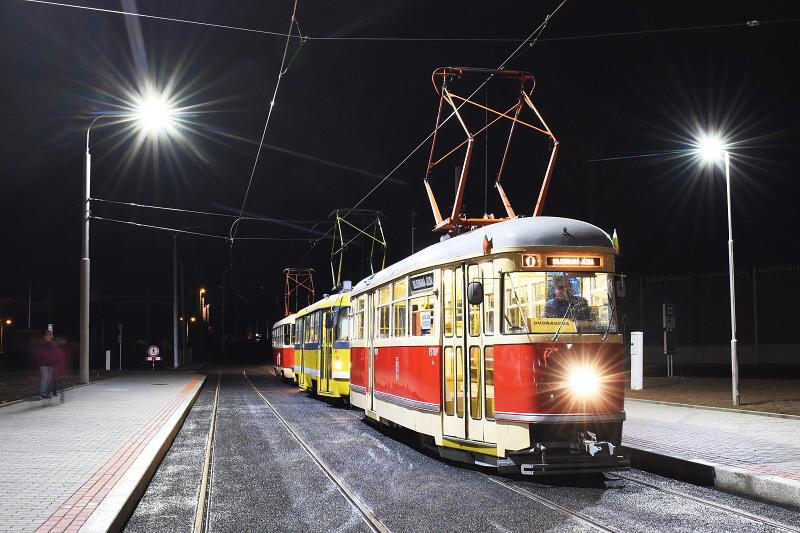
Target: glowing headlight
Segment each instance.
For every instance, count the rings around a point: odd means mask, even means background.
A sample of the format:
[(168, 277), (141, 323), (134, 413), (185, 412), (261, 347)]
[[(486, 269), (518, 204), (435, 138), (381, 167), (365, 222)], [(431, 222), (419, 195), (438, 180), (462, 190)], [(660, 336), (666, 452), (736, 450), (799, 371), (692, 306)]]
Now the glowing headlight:
[(569, 374), (568, 381), (569, 387), (573, 393), (579, 396), (588, 396), (594, 394), (599, 390), (600, 378), (594, 368), (584, 366), (573, 369)]
[(339, 360), (335, 360), (333, 366), (334, 370), (338, 371), (342, 370), (342, 362)]

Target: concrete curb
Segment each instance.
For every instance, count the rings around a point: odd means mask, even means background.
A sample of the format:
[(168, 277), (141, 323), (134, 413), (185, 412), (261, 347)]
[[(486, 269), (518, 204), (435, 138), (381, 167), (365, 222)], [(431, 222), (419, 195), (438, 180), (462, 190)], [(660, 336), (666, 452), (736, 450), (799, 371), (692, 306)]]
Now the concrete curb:
[(181, 428), (196, 400), (207, 378), (204, 374), (192, 391), (155, 435), (79, 530), (87, 533), (111, 531), (122, 531), (147, 488), (152, 478)]
[(745, 469), (732, 466), (714, 464), (699, 460), (690, 460), (623, 445), (623, 453), (630, 456), (632, 466), (645, 471), (702, 486), (713, 486), (721, 490), (788, 507), (800, 508), (800, 481), (755, 472)]
[(656, 400), (650, 400), (626, 397), (625, 401), (664, 405), (696, 409), (717, 411), (760, 416), (798, 420), (800, 420), (800, 416), (778, 413), (728, 408), (690, 404), (686, 404)]

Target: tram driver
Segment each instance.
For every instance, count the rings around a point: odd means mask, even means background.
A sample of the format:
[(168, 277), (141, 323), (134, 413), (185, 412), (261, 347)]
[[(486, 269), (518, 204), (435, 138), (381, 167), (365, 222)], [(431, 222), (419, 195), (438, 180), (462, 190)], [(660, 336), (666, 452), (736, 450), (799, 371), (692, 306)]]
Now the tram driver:
[(552, 290), (552, 297), (547, 300), (545, 307), (545, 317), (552, 318), (565, 318), (579, 320), (592, 320), (592, 314), (586, 299), (578, 295), (573, 294), (566, 275), (552, 276), (548, 275), (548, 280)]

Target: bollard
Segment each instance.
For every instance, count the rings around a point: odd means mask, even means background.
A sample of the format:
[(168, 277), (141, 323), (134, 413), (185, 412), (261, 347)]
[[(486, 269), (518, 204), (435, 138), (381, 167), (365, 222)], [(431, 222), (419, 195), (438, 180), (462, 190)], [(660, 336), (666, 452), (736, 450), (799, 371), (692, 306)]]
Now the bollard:
[(639, 331), (631, 331), (631, 382), (630, 386), (632, 390), (643, 390), (643, 332)]
[(111, 367), (111, 350), (107, 350), (105, 351), (106, 359), (106, 365), (105, 367), (106, 371), (110, 371)]

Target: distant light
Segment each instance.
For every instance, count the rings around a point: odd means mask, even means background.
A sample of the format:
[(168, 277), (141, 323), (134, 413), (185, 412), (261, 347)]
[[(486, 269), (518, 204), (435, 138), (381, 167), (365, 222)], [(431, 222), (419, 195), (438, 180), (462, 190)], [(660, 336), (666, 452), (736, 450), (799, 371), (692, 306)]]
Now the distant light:
[(6, 325), (10, 325), (12, 324), (12, 320), (10, 319), (6, 319), (5, 322)]
[(164, 95), (151, 91), (140, 99), (135, 105), (134, 112), (134, 116), (141, 128), (147, 132), (156, 134), (165, 131), (171, 130), (175, 124), (175, 111), (170, 105), (167, 99)]
[(722, 160), (726, 150), (726, 145), (722, 139), (716, 135), (703, 134), (696, 140), (696, 153), (706, 162), (714, 162)]
[(191, 317), (190, 320), (192, 323), (196, 322), (196, 317)]
[(203, 294), (207, 291), (206, 290), (205, 288), (201, 288), (199, 292), (201, 293), (199, 294)]

